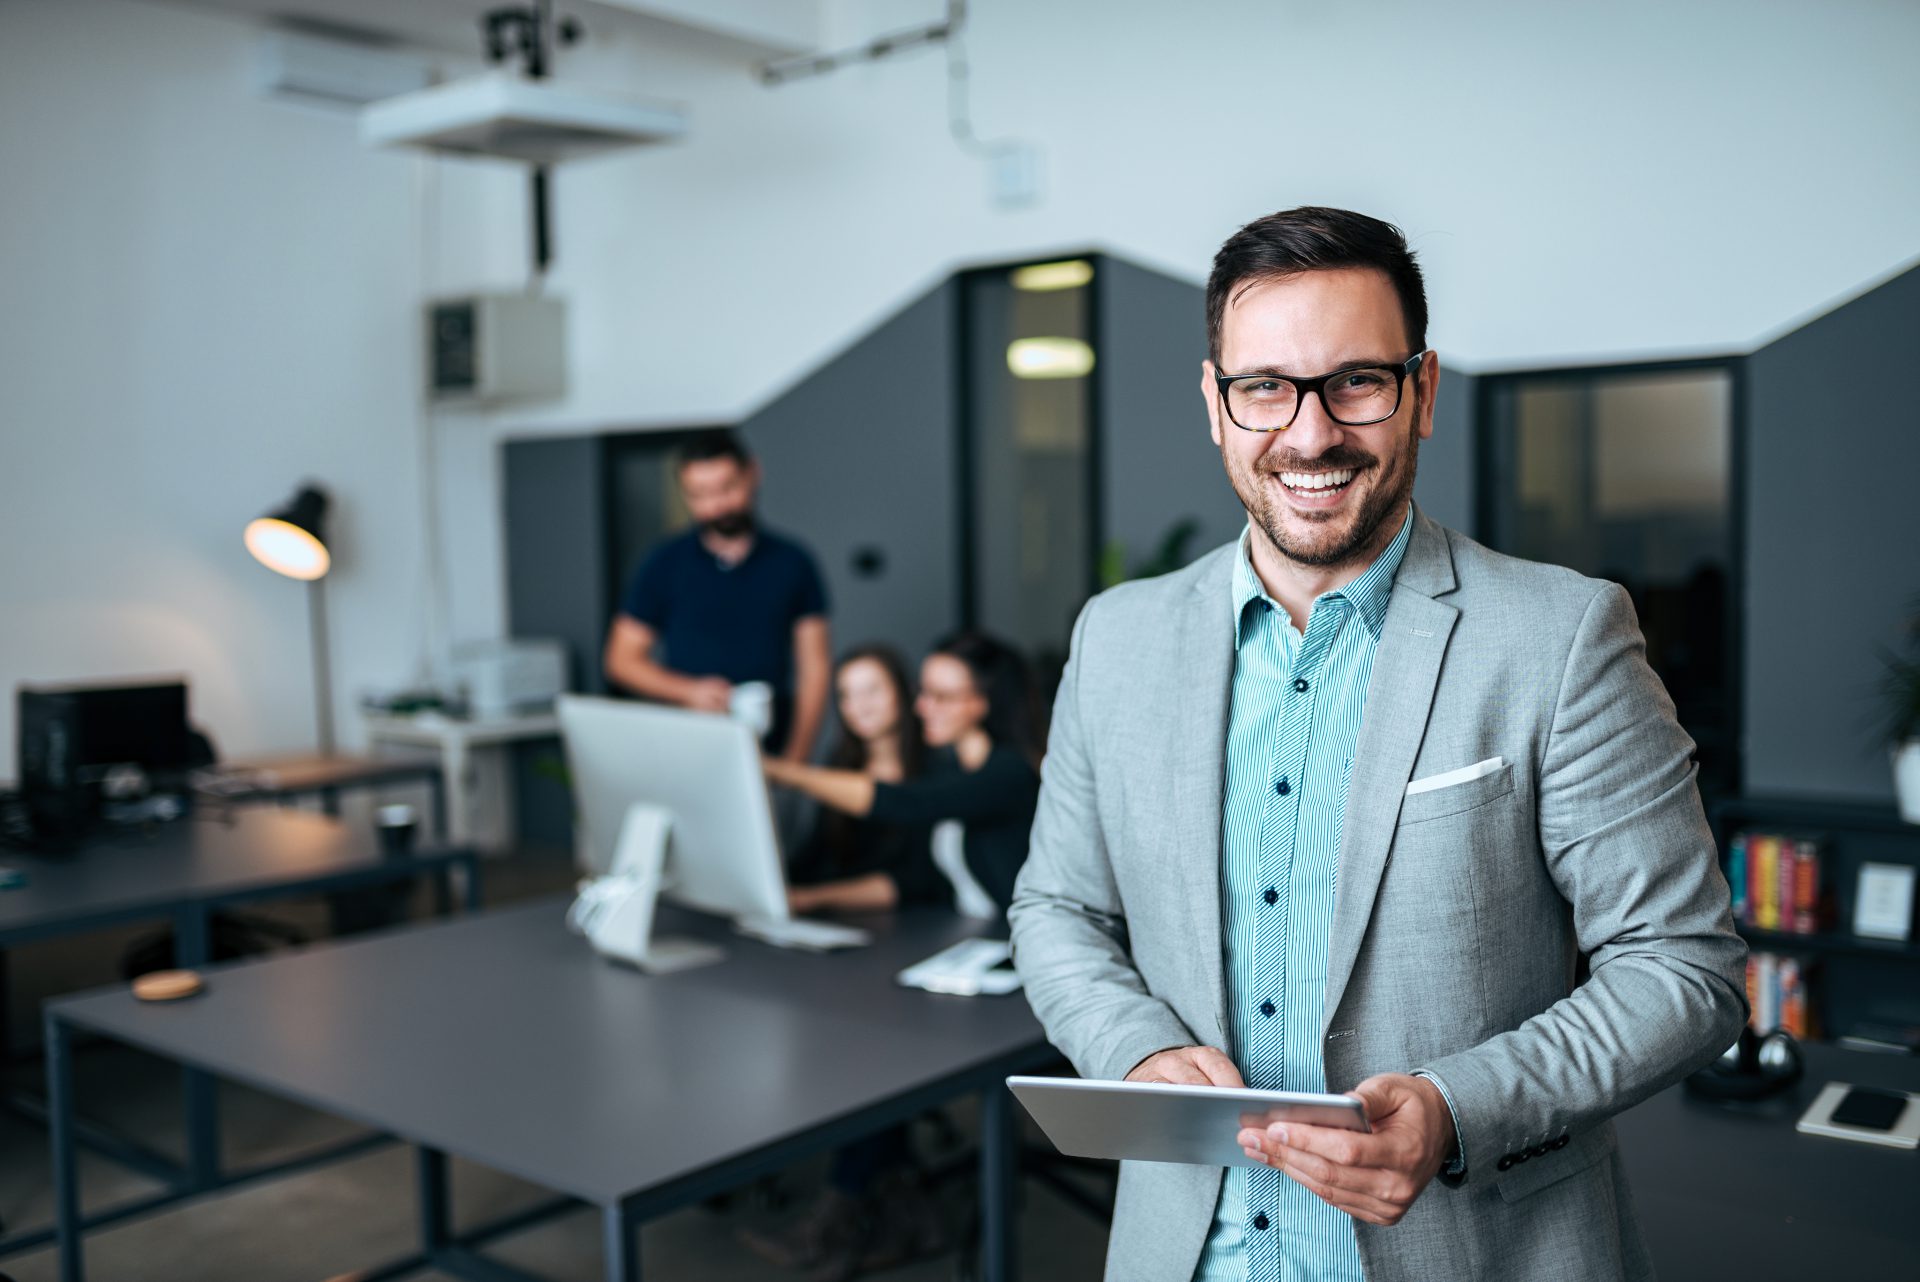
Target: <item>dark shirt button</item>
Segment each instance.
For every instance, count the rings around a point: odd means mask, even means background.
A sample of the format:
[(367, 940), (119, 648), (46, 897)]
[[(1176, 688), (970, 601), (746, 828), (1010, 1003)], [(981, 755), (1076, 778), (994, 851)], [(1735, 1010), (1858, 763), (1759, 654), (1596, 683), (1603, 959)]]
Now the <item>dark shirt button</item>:
[(1503, 1172), (1509, 1170), (1514, 1163), (1513, 1155), (1509, 1154), (1501, 1157), (1497, 1163), (1497, 1169)]
[(1265, 1016), (1270, 1017), (1274, 1015), (1276, 1011), (1275, 1005), (1269, 1000), (1263, 1002), (1260, 1008), (1261, 1013)]
[(1309, 683), (1306, 679), (1302, 678), (1294, 681), (1294, 689), (1299, 692), (1306, 692), (1309, 688)]
[(1256, 1215), (1252, 1222), (1254, 1227), (1258, 1230), (1266, 1230), (1270, 1224), (1268, 1217), (1263, 1213)]
[(1271, 905), (1276, 903), (1278, 897), (1276, 889), (1270, 887), (1264, 893), (1262, 897), (1267, 904)]
[(1285, 777), (1281, 777), (1276, 784), (1276, 790), (1279, 795), (1284, 796), (1288, 795), (1291, 790), (1289, 780)]

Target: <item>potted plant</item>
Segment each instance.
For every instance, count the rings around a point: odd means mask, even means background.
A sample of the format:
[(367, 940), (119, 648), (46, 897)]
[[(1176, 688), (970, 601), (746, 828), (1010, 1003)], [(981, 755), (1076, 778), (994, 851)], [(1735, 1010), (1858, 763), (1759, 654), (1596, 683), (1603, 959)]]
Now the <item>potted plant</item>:
[(1920, 598), (1915, 598), (1913, 618), (1908, 622), (1907, 655), (1886, 654), (1882, 688), (1886, 701), (1886, 726), (1893, 763), (1896, 795), (1902, 819), (1920, 825)]

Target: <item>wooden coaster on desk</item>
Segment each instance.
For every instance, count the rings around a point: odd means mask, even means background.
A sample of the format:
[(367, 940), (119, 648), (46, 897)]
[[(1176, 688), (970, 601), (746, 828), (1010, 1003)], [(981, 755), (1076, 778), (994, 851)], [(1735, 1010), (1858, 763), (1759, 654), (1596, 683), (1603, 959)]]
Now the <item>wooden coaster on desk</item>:
[(167, 970), (153, 972), (140, 976), (133, 981), (132, 992), (137, 999), (154, 1002), (178, 1000), (200, 993), (206, 985), (200, 975), (192, 970)]

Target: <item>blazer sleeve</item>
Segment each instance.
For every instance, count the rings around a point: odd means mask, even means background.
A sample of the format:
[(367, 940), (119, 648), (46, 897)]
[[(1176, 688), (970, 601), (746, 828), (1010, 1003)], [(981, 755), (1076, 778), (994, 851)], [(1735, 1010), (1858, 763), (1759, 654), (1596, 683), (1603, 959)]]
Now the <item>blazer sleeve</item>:
[(1598, 1125), (1707, 1063), (1732, 1043), (1745, 1019), (1744, 945), (1732, 927), (1728, 892), (1698, 793), (1692, 742), (1676, 722), (1672, 703), (1645, 659), (1645, 644), (1625, 590), (1608, 583), (1590, 600), (1572, 639), (1538, 774), (1538, 828), (1547, 873), (1570, 906), (1578, 948), (1589, 960), (1589, 979), (1543, 1012), (1477, 1046), (1419, 1067), (1442, 1083), (1454, 1107), (1469, 1181), (1497, 1179), (1502, 1158)]
[(1066, 1054), (1082, 1077), (1117, 1080), (1154, 1052), (1199, 1041), (1167, 1003), (1151, 994), (1128, 952), (1126, 921), (1099, 816), (1095, 773), (1082, 712), (1081, 684), (1092, 617), (1100, 605), (1098, 597), (1084, 608), (1074, 629), (1069, 658), (1056, 698), (1029, 854), (1016, 883), (1009, 918), (1015, 963), (1029, 1001), (1053, 1044)]

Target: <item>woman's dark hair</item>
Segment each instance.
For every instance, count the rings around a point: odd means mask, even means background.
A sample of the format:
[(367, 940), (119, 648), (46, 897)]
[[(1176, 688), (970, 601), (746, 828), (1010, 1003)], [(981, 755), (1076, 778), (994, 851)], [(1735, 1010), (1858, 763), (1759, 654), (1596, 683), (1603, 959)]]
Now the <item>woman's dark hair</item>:
[[(895, 696), (900, 714), (896, 728), (903, 777), (910, 779), (924, 773), (926, 749), (922, 724), (914, 707), (913, 689), (905, 660), (894, 648), (881, 644), (868, 644), (851, 649), (839, 657), (833, 670), (836, 693), (838, 678), (852, 663), (863, 661), (875, 663), (883, 670)], [(836, 858), (848, 856), (854, 851), (853, 828), (857, 821), (839, 810), (822, 806), (817, 821), (821, 837)], [(842, 724), (827, 761), (832, 768), (865, 772), (869, 765), (869, 745)]]
[(1309, 271), (1359, 267), (1377, 269), (1386, 275), (1399, 298), (1411, 353), (1425, 351), (1428, 311), (1421, 270), (1400, 229), (1390, 223), (1348, 210), (1309, 206), (1275, 213), (1249, 223), (1231, 236), (1216, 254), (1207, 287), (1206, 311), (1209, 358), (1218, 366), (1223, 315), (1230, 296), (1244, 283), (1284, 278)]
[(1038, 769), (1045, 747), (1045, 729), (1027, 662), (1015, 649), (984, 633), (963, 631), (949, 635), (936, 643), (931, 652), (959, 660), (969, 669), (976, 693), (985, 698), (989, 707), (981, 725), (995, 745), (1012, 749)]

